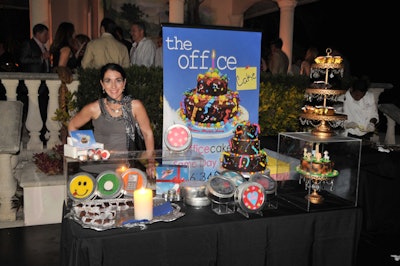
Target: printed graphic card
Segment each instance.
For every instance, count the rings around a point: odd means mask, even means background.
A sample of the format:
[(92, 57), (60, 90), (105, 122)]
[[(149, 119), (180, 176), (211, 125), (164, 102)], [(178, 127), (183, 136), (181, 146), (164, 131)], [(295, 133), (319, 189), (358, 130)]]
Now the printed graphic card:
[(95, 138), (92, 130), (78, 130), (74, 131), (71, 131), (72, 146), (80, 148), (89, 148), (96, 144)]
[(168, 192), (168, 190), (173, 189), (179, 192), (179, 185), (183, 182), (189, 180), (189, 174), (188, 167), (183, 165), (160, 165), (156, 167), (156, 194), (161, 195)]

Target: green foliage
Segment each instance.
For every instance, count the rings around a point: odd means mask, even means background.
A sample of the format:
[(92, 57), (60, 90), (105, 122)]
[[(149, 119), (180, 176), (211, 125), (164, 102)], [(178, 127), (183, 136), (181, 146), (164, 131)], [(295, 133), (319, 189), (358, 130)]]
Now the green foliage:
[(75, 97), (75, 93), (68, 91), (66, 91), (65, 96), (65, 109), (61, 108), (57, 108), (55, 112), (55, 116), (51, 118), (53, 119), (52, 120), (61, 122), (63, 126), (67, 127), (68, 125), (69, 120), (75, 115), (77, 107), (77, 102)]
[(131, 24), (132, 23), (136, 20), (144, 21), (143, 17), (144, 18), (148, 17), (149, 16), (145, 13), (135, 4), (124, 3), (121, 7), (122, 12), (120, 13), (122, 18), (126, 20)]
[(261, 128), (261, 134), (264, 135), (273, 136), (278, 135), (279, 132), (292, 132), (299, 131), (301, 127), (299, 116), (304, 100), (305, 89), (309, 83), (309, 79), (302, 76), (273, 75), (261, 75), (259, 106), (259, 124)]

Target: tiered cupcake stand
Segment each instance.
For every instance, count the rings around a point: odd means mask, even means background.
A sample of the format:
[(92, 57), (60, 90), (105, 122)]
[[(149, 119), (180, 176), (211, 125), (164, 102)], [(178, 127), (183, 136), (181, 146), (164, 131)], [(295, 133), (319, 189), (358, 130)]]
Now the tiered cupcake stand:
[(342, 78), (343, 74), (343, 69), (342, 58), (339, 56), (331, 56), (332, 49), (328, 48), (326, 56), (320, 56), (316, 58), (311, 70), (311, 77), (317, 79), (324, 76), (324, 81), (317, 81), (312, 84), (311, 88), (307, 88), (305, 94), (306, 99), (311, 102), (314, 100), (323, 102), (321, 106), (317, 106), (313, 107), (309, 110), (305, 110), (301, 113), (300, 118), (302, 125), (310, 125), (314, 127), (312, 134), (322, 138), (333, 136), (335, 134), (332, 129), (343, 125), (343, 122), (347, 119), (347, 115), (336, 113), (333, 109), (329, 110), (331, 107), (327, 107), (327, 99), (335, 103), (340, 95), (345, 94), (346, 90), (333, 89), (331, 84), (329, 84), (329, 78), (339, 74)]

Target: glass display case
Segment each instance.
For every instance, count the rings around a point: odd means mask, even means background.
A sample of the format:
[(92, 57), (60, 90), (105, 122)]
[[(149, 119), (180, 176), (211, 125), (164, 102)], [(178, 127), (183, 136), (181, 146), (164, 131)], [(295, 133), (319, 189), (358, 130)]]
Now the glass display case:
[[(280, 133), (278, 139), (278, 161), (289, 162), (287, 170), (286, 178), (278, 181), (277, 190), (277, 196), (300, 208), (307, 211), (313, 211), (351, 207), (356, 207), (357, 203), (359, 180), (359, 172), (361, 156), (361, 140), (359, 139), (336, 135), (326, 138), (322, 138), (311, 133), (305, 132), (293, 132), (289, 133)], [(281, 167), (282, 164), (278, 164), (277, 168)]]
[[(158, 182), (164, 183), (167, 182), (178, 185), (185, 180), (202, 180), (204, 173), (204, 159), (202, 155), (192, 150), (188, 150), (179, 152), (164, 150), (156, 150), (153, 152), (140, 151), (130, 152), (119, 152), (111, 151), (107, 159), (101, 159), (105, 156), (89, 156), (73, 158), (69, 157), (64, 157), (64, 175), (66, 179), (66, 185), (67, 193), (66, 204), (73, 202), (81, 202), (99, 199), (109, 199), (107, 200), (128, 198), (132, 199), (134, 190), (141, 187), (151, 188), (156, 196), (156, 187)], [(163, 169), (166, 171), (172, 168), (181, 170), (182, 175), (169, 179), (157, 175), (163, 173)], [(152, 179), (147, 176), (147, 169), (151, 165), (155, 165), (154, 172), (156, 178)]]

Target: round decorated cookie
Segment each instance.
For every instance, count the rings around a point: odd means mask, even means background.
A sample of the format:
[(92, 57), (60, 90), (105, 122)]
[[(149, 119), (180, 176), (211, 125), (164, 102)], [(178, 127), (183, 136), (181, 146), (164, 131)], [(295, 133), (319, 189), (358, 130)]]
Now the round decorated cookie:
[(133, 194), (134, 190), (147, 186), (147, 177), (145, 173), (139, 169), (135, 168), (130, 168), (123, 172), (121, 176), (123, 181), (123, 192), (125, 196), (133, 197)]
[(264, 206), (266, 201), (266, 197), (265, 193), (264, 188), (260, 183), (254, 182), (249, 181), (241, 184), (235, 192), (235, 201), (243, 211), (248, 212), (257, 212), (261, 210)]
[(191, 143), (191, 133), (187, 127), (183, 125), (176, 124), (171, 126), (166, 130), (164, 138), (165, 144), (169, 150), (174, 151), (184, 151), (188, 149), (190, 147)]
[(97, 192), (99, 197), (106, 199), (114, 198), (118, 197), (121, 193), (122, 185), (122, 179), (118, 176), (116, 172), (112, 171), (105, 171), (101, 173), (100, 173), (97, 178)]
[(94, 198), (96, 195), (96, 189), (97, 185), (96, 180), (91, 174), (83, 172), (81, 172), (72, 176), (69, 180), (67, 184), (67, 186), (68, 196), (72, 199), (78, 201), (82, 201)]

